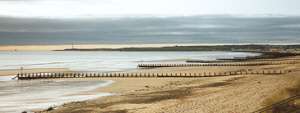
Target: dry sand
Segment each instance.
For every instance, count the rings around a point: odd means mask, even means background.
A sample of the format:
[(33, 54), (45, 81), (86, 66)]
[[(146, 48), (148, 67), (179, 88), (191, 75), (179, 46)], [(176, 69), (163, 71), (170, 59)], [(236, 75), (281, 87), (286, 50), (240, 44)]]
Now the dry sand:
[(58, 107), (53, 110), (43, 112), (56, 113), (248, 113), (252, 112), (286, 98), (293, 94), (287, 93), (288, 89), (297, 87), (300, 82), (300, 63), (296, 64), (291, 64), (245, 67), (218, 67), (168, 68), (164, 68), (145, 70), (140, 70), (140, 71), (163, 72), (171, 72), (178, 71), (191, 72), (212, 71), (229, 71), (243, 69), (247, 70), (278, 69), (293, 69), (292, 73), (280, 75), (245, 75), (216, 77), (194, 78), (96, 78), (100, 80), (113, 80), (117, 82), (108, 87), (97, 89), (96, 92), (107, 92), (116, 93), (117, 95), (81, 102), (69, 103)]

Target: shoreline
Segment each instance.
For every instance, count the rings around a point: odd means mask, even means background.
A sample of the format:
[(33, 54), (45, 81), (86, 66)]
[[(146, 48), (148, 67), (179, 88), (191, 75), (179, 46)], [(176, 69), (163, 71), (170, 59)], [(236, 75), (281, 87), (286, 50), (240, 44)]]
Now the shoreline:
[[(23, 73), (40, 72), (64, 72), (68, 71), (73, 72), (109, 72), (132, 71), (136, 70), (137, 65), (143, 63), (185, 63), (186, 60), (194, 58), (197, 59), (199, 56), (199, 59), (209, 59), (226, 58), (230, 58), (236, 56), (244, 57), (247, 56), (253, 56), (260, 55), (254, 53), (236, 52), (238, 53), (232, 52), (187, 52), (187, 55), (181, 55), (181, 52), (169, 52), (165, 54), (170, 55), (174, 54), (174, 57), (165, 57), (163, 54), (165, 53), (146, 53), (150, 55), (139, 59), (138, 55), (143, 54), (139, 52), (131, 53), (108, 52), (107, 54), (112, 55), (120, 55), (120, 58), (110, 61), (110, 58), (105, 58), (105, 56), (106, 52), (93, 53), (93, 52), (86, 53), (60, 52), (49, 52), (50, 55), (58, 55), (62, 57), (66, 56), (66, 58), (57, 61), (50, 57), (46, 56), (42, 59), (41, 55), (48, 54), (47, 52), (40, 53), (38, 52), (33, 54), (39, 57), (36, 62), (34, 60), (32, 64), (30, 60), (23, 63), (21, 59), (32, 59), (27, 57), (22, 58), (21, 54), (27, 55), (32, 53), (11, 53), (12, 56), (16, 56), (2, 65), (3, 68), (8, 68), (0, 70), (0, 76), (2, 76), (1, 72), (2, 73), (8, 73), (5, 75), (16, 75), (18, 71), (20, 74), (21, 70), (19, 67), (24, 66)], [(71, 56), (67, 54), (75, 55), (79, 54), (78, 57), (83, 58), (77, 61), (71, 57), (70, 58), (71, 62), (68, 61), (69, 56)], [(21, 64), (17, 65), (4, 65), (7, 64), (13, 64), (18, 62), (11, 60), (14, 59), (21, 62)], [(84, 62), (88, 61), (87, 66), (83, 66), (78, 63), (79, 61)], [(87, 60), (89, 54), (96, 56), (90, 60), (92, 61)], [(115, 61), (119, 61), (123, 63), (120, 67), (114, 67), (120, 64)], [(103, 69), (96, 67), (103, 62)], [(103, 60), (97, 58), (96, 55), (104, 58)], [(9, 55), (6, 55), (7, 59), (11, 59)], [(52, 68), (55, 67), (64, 67), (66, 68)], [(224, 57), (220, 57), (219, 54), (224, 55)], [(127, 54), (132, 56), (126, 57)], [(35, 64), (42, 64), (41, 66)], [(176, 56), (177, 53), (180, 56)], [(102, 61), (99, 64), (98, 61)], [(38, 63), (42, 61), (44, 63)], [(1, 54), (6, 54), (5, 52)], [(42, 66), (43, 68), (38, 68)], [(213, 56), (209, 57), (206, 56)], [(157, 56), (162, 56), (160, 57)]]
[[(53, 107), (62, 106), (66, 104), (67, 103), (80, 102), (84, 101), (88, 101), (96, 99), (101, 98), (112, 96), (113, 96), (117, 95), (115, 93), (105, 92), (99, 92), (96, 90), (101, 89), (107, 87), (111, 87), (109, 86), (115, 83), (115, 81), (107, 80), (100, 80), (106, 82), (106, 83), (95, 86), (95, 88), (90, 89), (86, 91), (83, 91), (77, 92), (73, 94), (69, 95), (65, 95), (65, 97), (70, 99), (65, 100), (61, 102), (56, 102), (50, 105), (46, 106), (45, 106), (42, 108), (40, 107), (36, 109), (31, 109), (30, 111), (36, 112), (39, 111), (46, 109), (53, 108)], [(90, 81), (88, 80), (70, 80), (65, 79), (65, 81)], [(43, 103), (46, 104), (50, 104), (48, 103)], [(69, 97), (74, 97), (72, 98)]]
[[(280, 75), (242, 75), (232, 76), (214, 77), (192, 78), (102, 78), (102, 80), (117, 80), (116, 83), (102, 89), (96, 90), (99, 92), (112, 92), (119, 93), (119, 95), (110, 96), (87, 101), (66, 103), (62, 106), (55, 107), (53, 110), (46, 110), (37, 112), (46, 113), (80, 113), (85, 112), (89, 113), (96, 112), (102, 113), (110, 112), (121, 113), (125, 112), (144, 113), (154, 113), (165, 112), (176, 113), (181, 112), (185, 113), (196, 112), (218, 112), (222, 113), (233, 112), (252, 112), (266, 106), (266, 101), (274, 95), (293, 87), (300, 81), (299, 72), (300, 63), (295, 64), (291, 64), (245, 67), (231, 67), (227, 68), (223, 67), (213, 68), (215, 67), (201, 68), (161, 68), (145, 70), (150, 72), (154, 71), (167, 72), (180, 71), (197, 72), (200, 70), (214, 70), (225, 71), (245, 69), (257, 70), (264, 69), (290, 69), (299, 70), (288, 74)], [(296, 58), (300, 58), (298, 55)], [(283, 59), (279, 58), (281, 60), (285, 60)], [(276, 99), (275, 101), (280, 101)]]
[[(6, 112), (11, 113), (27, 111), (37, 111), (41, 110), (46, 109), (53, 106), (60, 106), (66, 103), (73, 102), (91, 100), (102, 97), (114, 95), (116, 94), (105, 92), (97, 92), (95, 91), (104, 87), (108, 87), (110, 85), (114, 84), (115, 81), (109, 80), (97, 80), (75, 79), (49, 79), (45, 80), (23, 81), (10, 80), (9, 76), (0, 76), (0, 81), (6, 84), (1, 84), (2, 88), (0, 89), (4, 92), (1, 92), (1, 99), (2, 103), (0, 105), (0, 112)], [(25, 89), (22, 89), (22, 95), (18, 89), (25, 86)], [(32, 86), (36, 84), (41, 85), (38, 89), (34, 86)], [(30, 95), (35, 96), (33, 97), (25, 98)], [(56, 85), (63, 85), (61, 88)], [(40, 91), (40, 93), (33, 93), (37, 91)], [(14, 88), (16, 89), (5, 88), (10, 87)], [(76, 85), (76, 87), (72, 87), (72, 85)], [(11, 103), (19, 103), (15, 105)], [(69, 89), (64, 89), (63, 87), (67, 88)], [(77, 86), (80, 89), (76, 89)], [(7, 104), (3, 103), (7, 101)], [(11, 92), (12, 96), (9, 95)], [(19, 106), (20, 103), (22, 106)], [(47, 85), (47, 87), (44, 86)]]
[[(198, 97), (203, 97), (217, 99), (226, 95), (220, 94), (223, 93), (232, 95), (230, 91), (234, 91), (238, 88), (237, 92), (244, 92), (248, 87), (250, 88), (249, 93), (243, 94), (243, 96), (252, 94), (259, 95), (253, 99), (263, 98), (262, 100), (271, 97), (260, 97), (268, 93), (273, 93), (269, 91), (276, 90), (268, 87), (273, 85), (277, 79), (281, 79), (278, 86), (280, 90), (281, 90), (294, 86), (299, 78), (295, 75), (300, 73), (297, 71), (290, 74), (271, 76), (273, 75), (250, 75), (225, 76), (219, 77), (184, 78), (110, 78), (66, 79), (62, 79), (60, 80), (75, 81), (86, 80), (90, 81), (107, 80), (111, 80), (116, 81), (108, 86), (95, 89), (89, 92), (96, 93), (114, 93), (115, 95), (77, 102), (68, 102), (59, 106), (53, 107), (43, 110), (37, 110), (37, 112), (54, 113), (63, 113), (67, 112), (70, 113), (93, 112), (110, 112), (121, 111), (143, 113), (152, 113), (151, 111), (159, 112), (162, 109), (176, 113), (181, 111), (178, 108), (171, 107), (176, 105), (181, 106), (191, 106), (195, 107), (195, 105), (188, 105), (190, 102), (198, 104), (205, 102), (213, 105), (209, 106), (201, 106), (209, 108), (205, 109), (201, 109), (189, 108), (195, 112), (222, 112), (217, 109), (208, 109), (212, 106), (217, 103), (206, 102), (209, 101)], [(146, 69), (132, 70), (129, 72), (141, 72), (150, 73), (157, 72), (164, 73), (179, 72), (200, 73), (205, 71), (212, 72), (225, 72), (241, 70), (265, 70), (288, 69), (299, 70), (299, 62), (296, 64), (268, 65), (262, 66), (229, 67), (172, 67), (162, 68)], [(72, 72), (71, 70), (64, 68), (41, 68), (39, 69), (30, 69), (25, 71), (37, 71), (41, 72), (50, 71), (54, 72), (61, 71)], [(245, 108), (244, 104), (254, 105), (249, 111), (253, 111), (262, 107), (264, 102), (260, 101), (256, 106), (252, 100), (247, 100), (250, 102), (241, 103)], [(287, 61), (300, 58), (299, 56), (291, 56), (287, 57), (271, 58), (269, 60)], [(248, 112), (247, 110), (232, 106), (233, 109), (226, 109), (231, 110), (238, 112)], [(228, 99), (231, 98), (241, 101), (242, 98), (228, 96)], [(258, 83), (267, 83), (262, 86), (251, 86)], [(222, 106), (217, 105), (216, 108), (222, 109)], [(262, 91), (255, 89), (257, 87), (262, 88)], [(259, 59), (251, 59), (255, 61), (261, 62)], [(236, 86), (243, 85), (243, 89)], [(75, 111), (82, 107), (82, 111)], [(252, 62), (247, 60), (239, 62)], [(16, 72), (20, 70), (9, 70)], [(0, 69), (0, 76), (2, 71), (6, 72)], [(153, 105), (155, 107), (150, 107), (149, 105)], [(267, 81), (271, 78), (271, 82)], [(195, 101), (191, 98), (196, 98)], [(286, 83), (287, 81), (293, 83)], [(261, 92), (257, 94), (254, 92)], [(131, 110), (126, 108), (133, 108)], [(81, 94), (87, 93), (86, 91)], [(223, 99), (218, 101), (224, 101)], [(230, 105), (234, 103), (231, 102)]]

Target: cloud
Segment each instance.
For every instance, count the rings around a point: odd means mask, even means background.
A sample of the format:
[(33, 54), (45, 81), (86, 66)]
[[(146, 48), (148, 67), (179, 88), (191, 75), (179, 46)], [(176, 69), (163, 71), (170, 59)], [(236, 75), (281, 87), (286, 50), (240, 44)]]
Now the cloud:
[(256, 18), (252, 17), (248, 18), (244, 17), (243, 18), (228, 16), (193, 16), (189, 17), (169, 17), (159, 18), (155, 17), (135, 18), (121, 18), (117, 19), (113, 18), (89, 19), (48, 19), (26, 18), (18, 18), (0, 17), (0, 44), (66, 44), (74, 42), (75, 43), (221, 43), (223, 42), (232, 43), (249, 42), (247, 43), (258, 42), (296, 42), (300, 43), (299, 36), (300, 36), (299, 27), (281, 27), (284, 26), (288, 26), (293, 24), (298, 25), (300, 24), (300, 17), (282, 17)]

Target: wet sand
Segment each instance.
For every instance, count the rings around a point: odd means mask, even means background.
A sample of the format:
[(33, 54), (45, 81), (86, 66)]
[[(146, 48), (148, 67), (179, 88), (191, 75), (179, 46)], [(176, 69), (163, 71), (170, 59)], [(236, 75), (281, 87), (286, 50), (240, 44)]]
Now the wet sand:
[[(140, 70), (138, 71), (159, 72), (168, 72), (181, 71), (190, 72), (213, 71), (230, 71), (243, 69), (246, 70), (265, 70), (288, 69), (294, 71), (291, 73), (279, 75), (244, 75), (215, 77), (191, 78), (95, 78), (98, 80), (113, 80), (117, 82), (107, 87), (96, 89), (95, 92), (104, 92), (115, 93), (116, 95), (80, 102), (68, 103), (62, 106), (59, 106), (53, 110), (42, 112), (53, 113), (122, 113), (200, 113), (248, 113), (253, 112), (259, 109), (272, 104), (270, 101), (276, 102), (293, 95), (289, 93), (283, 93), (296, 86), (300, 81), (300, 62), (296, 64), (287, 64), (275, 65), (255, 66), (233, 67), (195, 67), (191, 68), (187, 67), (165, 68), (161, 68), (145, 70)], [(279, 94), (281, 95), (278, 97), (273, 97)], [(280, 59), (282, 60), (288, 60), (290, 59)], [(300, 57), (296, 57), (294, 58), (299, 59)]]
[(67, 102), (81, 101), (98, 98), (104, 96), (111, 95), (113, 94), (102, 92), (95, 92), (94, 90), (98, 89), (98, 88), (107, 86), (113, 83), (113, 81), (87, 80), (64, 79), (30, 80), (19, 81), (17, 80), (12, 80), (10, 76), (0, 76), (0, 113), (20, 113), (24, 111), (39, 110), (46, 109), (51, 106), (55, 106), (60, 105)]

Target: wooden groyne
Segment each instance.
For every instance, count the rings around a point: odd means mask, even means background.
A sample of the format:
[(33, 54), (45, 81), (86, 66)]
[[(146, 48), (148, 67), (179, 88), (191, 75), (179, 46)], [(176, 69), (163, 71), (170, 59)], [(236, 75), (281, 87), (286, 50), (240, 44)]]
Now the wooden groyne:
[(141, 72), (133, 73), (126, 73), (122, 72), (108, 73), (95, 73), (83, 72), (63, 73), (23, 73), (17, 74), (16, 78), (19, 80), (41, 79), (46, 79), (65, 78), (96, 78), (115, 77), (121, 77), (125, 78), (134, 77), (211, 77), (224, 76), (243, 75), (275, 75), (284, 74), (292, 72), (292, 70), (263, 70), (261, 71), (240, 71), (220, 72), (213, 72), (193, 73), (146, 73)]
[[(227, 60), (229, 59), (225, 60), (224, 59), (222, 60), (223, 59), (213, 60), (197, 60), (193, 59), (191, 60), (187, 60), (184, 62), (189, 63), (225, 63), (235, 62), (237, 63), (242, 61), (236, 60)], [(291, 62), (289, 63), (300, 61), (300, 59), (294, 58), (288, 58), (286, 59), (256, 59), (252, 61), (248, 61), (248, 63), (255, 62)]]
[(294, 61), (290, 61), (288, 62), (258, 62), (242, 63), (206, 63), (208, 64), (200, 63), (202, 64), (198, 63), (182, 64), (138, 64), (138, 67), (141, 68), (149, 68), (166, 67), (193, 67), (210, 66), (258, 66), (269, 65), (273, 65), (290, 64), (295, 64), (298, 62)]

